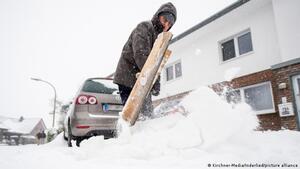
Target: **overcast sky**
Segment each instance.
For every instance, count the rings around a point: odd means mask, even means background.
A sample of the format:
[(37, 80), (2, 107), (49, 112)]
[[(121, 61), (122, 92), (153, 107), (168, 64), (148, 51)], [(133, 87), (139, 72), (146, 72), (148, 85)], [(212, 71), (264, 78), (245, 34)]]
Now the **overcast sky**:
[[(92, 0), (0, 0), (0, 75), (1, 79), (0, 88), (0, 116), (19, 117), (19, 116), (30, 117), (44, 117), (47, 126), (51, 127), (51, 117), (48, 113), (52, 111), (50, 101), (54, 96), (53, 91), (47, 84), (30, 80), (30, 77), (36, 77), (50, 82), (57, 88), (58, 99), (67, 102), (72, 99), (84, 79), (91, 77), (104, 77), (114, 72), (123, 46), (132, 30), (138, 23), (144, 20), (150, 20), (160, 5), (169, 1), (161, 0), (112, 0), (108, 1)], [(175, 36), (200, 22), (234, 2), (235, 0), (168, 0), (176, 6), (178, 15), (176, 25), (170, 30)]]

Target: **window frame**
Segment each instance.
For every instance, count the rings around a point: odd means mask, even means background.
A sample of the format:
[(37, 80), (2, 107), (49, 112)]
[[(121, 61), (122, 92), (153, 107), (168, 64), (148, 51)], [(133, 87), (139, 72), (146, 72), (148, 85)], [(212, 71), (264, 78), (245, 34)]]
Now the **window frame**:
[[(179, 60), (177, 60), (173, 62), (169, 63), (171, 64), (166, 65), (164, 69), (165, 79), (164, 79), (166, 83), (168, 83), (174, 81), (183, 77), (182, 62), (180, 58)], [(181, 76), (177, 77), (176, 76), (176, 64), (177, 64), (180, 63), (181, 65)], [(168, 67), (172, 67), (173, 77), (172, 79), (168, 80), (167, 73), (167, 68), (170, 68)]]
[[(166, 81), (171, 81), (175, 78), (174, 69), (174, 65), (168, 65), (167, 67), (166, 65), (165, 71), (166, 77)], [(168, 74), (169, 76), (168, 72), (168, 68), (171, 68), (172, 70), (172, 78), (168, 80)]]
[(242, 102), (246, 103), (245, 95), (245, 91), (243, 90), (247, 89), (260, 86), (265, 85), (269, 85), (271, 94), (272, 102), (272, 107), (274, 108), (270, 109), (260, 110), (258, 111), (252, 110), (255, 111), (257, 115), (265, 114), (269, 114), (276, 113), (275, 110), (275, 105), (273, 91), (272, 84), (269, 80), (268, 82), (257, 83), (257, 84), (252, 85), (240, 88), (241, 89), (241, 94)]
[[(221, 65), (223, 63), (226, 63), (242, 57), (245, 56), (249, 55), (254, 53), (254, 48), (253, 43), (252, 32), (250, 28), (246, 29), (245, 30), (238, 33), (222, 40), (218, 42), (219, 49), (220, 61)], [(251, 42), (252, 50), (246, 53), (240, 55), (239, 53), (240, 53), (239, 49), (238, 38), (248, 33), (249, 33), (250, 33), (251, 38)], [(234, 43), (235, 55), (236, 56), (232, 58), (227, 60), (224, 60), (223, 54), (222, 45), (223, 44), (231, 40), (233, 39)]]
[(259, 83), (256, 84), (243, 87), (236, 89), (234, 90), (240, 90), (241, 100), (242, 103), (246, 103), (245, 93), (244, 90), (247, 89), (260, 86), (265, 85), (269, 85), (271, 94), (272, 102), (272, 107), (274, 108), (270, 109), (261, 110), (257, 111), (253, 110), (255, 113), (256, 111), (256, 115), (269, 114), (276, 113), (275, 110), (275, 105), (273, 91), (272, 85), (270, 81), (265, 82)]

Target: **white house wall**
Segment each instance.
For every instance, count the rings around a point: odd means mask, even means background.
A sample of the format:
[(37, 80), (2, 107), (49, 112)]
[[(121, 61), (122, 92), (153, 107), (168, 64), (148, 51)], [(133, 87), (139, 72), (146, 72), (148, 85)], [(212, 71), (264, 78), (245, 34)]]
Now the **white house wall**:
[(300, 1), (298, 0), (273, 0), (272, 2), (274, 10), (276, 28), (277, 30), (280, 47), (281, 54), (283, 61), (286, 61), (300, 57), (300, 44), (300, 10)]
[[(170, 96), (183, 92), (195, 89), (201, 85), (206, 85), (224, 81), (224, 75), (225, 71), (233, 67), (239, 67), (240, 71), (236, 76), (241, 76), (271, 68), (270, 66), (281, 62), (281, 60), (278, 41), (276, 33), (272, 2), (271, 0), (252, 0), (203, 27), (172, 44), (170, 48), (173, 52), (172, 56), (168, 62), (169, 65), (179, 60), (182, 62), (182, 77), (166, 83), (166, 73), (162, 73), (161, 90), (161, 95), (154, 99), (158, 99)], [(253, 51), (251, 54), (222, 63), (219, 46), (218, 42), (249, 28), (250, 28), (252, 37)]]

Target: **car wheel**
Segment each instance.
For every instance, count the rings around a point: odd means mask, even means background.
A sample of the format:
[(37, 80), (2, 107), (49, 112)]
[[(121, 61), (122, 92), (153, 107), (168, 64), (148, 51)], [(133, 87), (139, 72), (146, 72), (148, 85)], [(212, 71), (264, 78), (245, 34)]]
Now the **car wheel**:
[(76, 146), (79, 147), (80, 147), (80, 144), (82, 140), (81, 138), (77, 138), (76, 141)]
[(112, 138), (117, 138), (118, 136), (118, 130), (113, 130), (112, 133)]
[(68, 123), (68, 136), (67, 141), (68, 147), (72, 147), (72, 135), (71, 130), (70, 123)]

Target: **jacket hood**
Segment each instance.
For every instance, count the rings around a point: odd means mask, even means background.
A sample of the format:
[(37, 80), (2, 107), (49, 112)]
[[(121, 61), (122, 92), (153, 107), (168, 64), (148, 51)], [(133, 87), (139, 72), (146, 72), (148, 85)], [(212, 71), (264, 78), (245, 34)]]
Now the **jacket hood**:
[(159, 14), (165, 12), (171, 13), (174, 17), (175, 18), (175, 22), (176, 22), (177, 16), (177, 11), (174, 5), (170, 2), (166, 3), (162, 5), (161, 6), (154, 15), (151, 21), (152, 21), (153, 24), (157, 32), (160, 33), (162, 32), (162, 26), (159, 21)]

